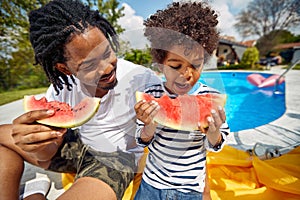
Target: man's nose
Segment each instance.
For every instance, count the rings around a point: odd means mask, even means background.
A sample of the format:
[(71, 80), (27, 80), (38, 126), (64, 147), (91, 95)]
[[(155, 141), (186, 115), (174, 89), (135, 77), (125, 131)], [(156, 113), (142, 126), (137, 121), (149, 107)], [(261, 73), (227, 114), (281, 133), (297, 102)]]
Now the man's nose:
[(99, 63), (100, 66), (98, 66), (98, 71), (97, 71), (100, 77), (104, 76), (111, 73), (114, 69), (115, 67), (115, 63), (113, 62), (104, 61)]
[(98, 74), (103, 75), (111, 73), (111, 71), (115, 68), (117, 60), (117, 58), (115, 54), (113, 53), (111, 53), (109, 57), (105, 59), (99, 60), (98, 67)]

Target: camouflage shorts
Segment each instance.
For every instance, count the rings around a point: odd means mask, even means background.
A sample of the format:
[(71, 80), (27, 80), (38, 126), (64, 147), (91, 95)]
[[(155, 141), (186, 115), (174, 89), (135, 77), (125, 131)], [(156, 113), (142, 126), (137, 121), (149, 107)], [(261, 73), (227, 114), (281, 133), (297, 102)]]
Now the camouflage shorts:
[(120, 151), (109, 153), (96, 151), (84, 144), (82, 142), (79, 136), (78, 130), (69, 130), (65, 136), (64, 141), (57, 153), (53, 158), (49, 167), (48, 170), (65, 173), (76, 173), (75, 179), (82, 177), (93, 177), (105, 182), (114, 190), (117, 196), (117, 199), (121, 199), (126, 189), (130, 183), (134, 176), (135, 166), (135, 158), (134, 154), (127, 153)]

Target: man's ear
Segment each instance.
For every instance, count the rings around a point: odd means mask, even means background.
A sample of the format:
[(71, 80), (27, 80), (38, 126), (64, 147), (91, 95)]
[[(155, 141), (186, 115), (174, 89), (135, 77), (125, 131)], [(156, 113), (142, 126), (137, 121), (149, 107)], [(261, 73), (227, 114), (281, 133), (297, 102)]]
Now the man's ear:
[(56, 66), (56, 70), (57, 69), (61, 72), (67, 75), (72, 75), (71, 71), (70, 71), (66, 65), (62, 63), (56, 63), (55, 68)]

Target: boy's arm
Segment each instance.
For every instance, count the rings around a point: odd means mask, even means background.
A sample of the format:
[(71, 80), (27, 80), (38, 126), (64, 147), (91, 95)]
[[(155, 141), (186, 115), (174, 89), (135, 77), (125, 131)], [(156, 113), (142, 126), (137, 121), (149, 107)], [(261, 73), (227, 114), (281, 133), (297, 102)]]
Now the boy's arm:
[(212, 110), (212, 117), (208, 117), (209, 128), (206, 134), (206, 140), (207, 138), (206, 147), (207, 149), (213, 151), (220, 151), (223, 147), (228, 136), (230, 132), (230, 130), (227, 123), (226, 122), (226, 116), (223, 108), (219, 107), (217, 111), (216, 110)]
[(147, 125), (142, 128), (139, 128), (137, 133), (136, 136), (138, 137), (136, 137), (138, 144), (144, 145), (146, 146), (151, 143), (154, 137), (156, 126), (156, 124), (152, 123), (148, 125)]
[(136, 136), (137, 143), (143, 146), (146, 146), (151, 143), (152, 139), (153, 140), (157, 124), (153, 121), (153, 118), (157, 112), (159, 108), (158, 104), (153, 102), (149, 102), (141, 101), (135, 105), (135, 110), (137, 118), (137, 127), (138, 125)]

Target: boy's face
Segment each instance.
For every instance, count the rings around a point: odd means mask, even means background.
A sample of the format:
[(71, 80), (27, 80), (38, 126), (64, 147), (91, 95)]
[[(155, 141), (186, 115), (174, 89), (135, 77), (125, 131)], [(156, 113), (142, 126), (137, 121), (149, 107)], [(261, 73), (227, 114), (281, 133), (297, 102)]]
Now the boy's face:
[(204, 56), (203, 49), (199, 50), (200, 49), (192, 49), (186, 56), (186, 49), (182, 46), (173, 46), (168, 52), (165, 59), (162, 64), (163, 64), (163, 72), (165, 76), (166, 80), (165, 85), (169, 92), (174, 93), (180, 95), (187, 94), (189, 90), (193, 87), (200, 77), (201, 72), (203, 67)]
[(58, 63), (56, 67), (61, 71), (66, 74), (72, 74), (76, 76), (86, 87), (93, 88), (94, 92), (101, 90), (105, 91), (113, 88), (117, 83), (116, 74), (116, 70), (117, 58), (105, 36), (103, 34), (98, 28), (91, 28), (86, 30), (83, 34), (73, 36), (71, 40), (65, 47), (67, 60), (66, 64)]

